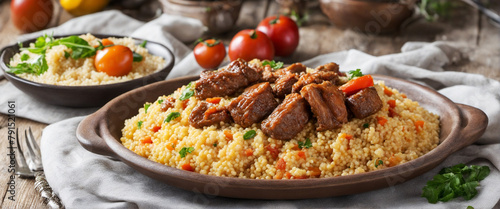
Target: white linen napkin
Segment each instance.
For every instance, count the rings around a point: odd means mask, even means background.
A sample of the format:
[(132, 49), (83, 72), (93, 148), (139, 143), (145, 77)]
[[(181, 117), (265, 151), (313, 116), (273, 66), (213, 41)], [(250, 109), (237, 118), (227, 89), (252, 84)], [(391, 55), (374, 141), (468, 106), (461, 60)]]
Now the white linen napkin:
[[(408, 182), (391, 187), (364, 193), (339, 197), (299, 200), (247, 200), (209, 196), (179, 189), (157, 181), (143, 175), (121, 162), (88, 152), (80, 146), (75, 137), (76, 127), (83, 117), (73, 118), (48, 126), (43, 132), (41, 145), (43, 161), (47, 178), (50, 184), (68, 208), (326, 208), (465, 208), (470, 205), (476, 208), (493, 208), (498, 202), (500, 198), (500, 157), (497, 153), (500, 149), (500, 82), (479, 75), (456, 72), (444, 71), (442, 67), (456, 59), (459, 51), (445, 43), (407, 43), (402, 49), (401, 53), (375, 57), (356, 50), (346, 51), (322, 55), (302, 63), (314, 67), (329, 62), (338, 62), (343, 71), (361, 68), (364, 73), (386, 74), (415, 81), (434, 88), (454, 101), (471, 105), (481, 109), (489, 116), (489, 125), (486, 132), (476, 145), (472, 145), (451, 155), (438, 167)], [(470, 201), (459, 198), (443, 203), (431, 204), (421, 196), (423, 187), (441, 168), (459, 163), (487, 165), (492, 169), (490, 175), (481, 182), (478, 195)], [(193, 55), (189, 55), (177, 65), (175, 69), (190, 69), (188, 73), (183, 72), (179, 74), (199, 73), (199, 69), (194, 62), (188, 61)]]
[[(123, 35), (150, 40), (163, 44), (171, 50), (174, 54), (176, 63), (179, 62), (192, 51), (182, 42), (192, 42), (201, 36), (206, 27), (199, 20), (177, 16), (173, 16), (164, 14), (158, 18), (147, 23), (142, 22), (125, 15), (119, 11), (111, 10), (75, 18), (57, 27), (48, 29), (34, 33), (24, 35), (19, 38), (20, 41), (36, 38), (44, 34), (64, 35), (71, 34), (97, 33), (113, 35)], [(16, 112), (17, 116), (48, 124), (63, 120), (71, 117), (87, 115), (97, 110), (97, 108), (70, 108), (51, 105), (40, 102), (32, 98), (16, 88), (9, 82), (0, 85), (0, 113), (6, 114), (8, 110), (7, 101), (16, 101), (17, 107)]]

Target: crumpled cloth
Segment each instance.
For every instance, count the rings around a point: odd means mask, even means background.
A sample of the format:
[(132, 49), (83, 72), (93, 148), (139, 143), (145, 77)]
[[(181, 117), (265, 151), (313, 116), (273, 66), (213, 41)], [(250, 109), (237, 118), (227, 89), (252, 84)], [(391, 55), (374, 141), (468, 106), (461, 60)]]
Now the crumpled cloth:
[[(354, 195), (317, 199), (295, 200), (247, 200), (219, 197), (213, 197), (182, 190), (157, 181), (141, 174), (123, 163), (89, 152), (80, 146), (75, 135), (77, 125), (85, 117), (73, 117), (76, 110), (52, 109), (48, 107), (29, 109), (18, 109), (17, 112), (28, 111), (42, 111), (39, 117), (48, 117), (55, 112), (61, 113), (50, 121), (56, 121), (66, 118), (71, 118), (49, 125), (43, 132), (41, 142), (42, 159), (47, 179), (53, 189), (60, 197), (67, 208), (346, 208), (465, 208), (470, 205), (476, 208), (493, 208), (500, 200), (500, 157), (498, 153), (500, 147), (500, 82), (479, 75), (456, 72), (444, 71), (443, 66), (463, 58), (459, 50), (451, 44), (443, 42), (425, 43), (410, 42), (404, 45), (401, 53), (377, 57), (355, 50), (344, 51), (322, 55), (303, 62), (307, 66), (314, 67), (330, 62), (338, 62), (343, 72), (360, 68), (366, 74), (384, 74), (409, 80), (432, 87), (455, 102), (471, 105), (484, 111), (489, 116), (489, 124), (485, 134), (474, 144), (449, 156), (441, 165), (426, 173), (405, 183), (374, 191)], [(490, 175), (480, 183), (478, 196), (468, 201), (458, 198), (445, 203), (430, 204), (421, 195), (423, 186), (443, 167), (454, 165), (459, 163), (487, 165), (492, 169)], [(161, 26), (163, 22), (172, 16), (164, 16), (141, 27), (139, 23), (117, 12), (105, 12), (72, 20), (76, 22), (92, 20), (87, 32), (120, 31), (120, 34), (140, 34), (147, 36), (153, 33), (170, 35), (168, 28), (170, 24), (184, 24), (185, 19), (180, 19)], [(176, 55), (181, 58), (167, 79), (181, 76), (198, 74), (201, 70), (197, 65), (192, 54), (181, 47)], [(165, 41), (164, 37), (152, 35), (149, 39), (160, 42)], [(201, 26), (190, 29), (190, 34), (178, 33), (185, 38), (198, 29), (202, 30)], [(105, 17), (122, 24), (104, 24), (102, 20), (109, 21)], [(22, 117), (34, 119), (31, 112)], [(65, 25), (60, 27), (74, 32), (71, 27)], [(95, 111), (89, 109), (87, 113), (81, 112), (80, 116)], [(6, 101), (2, 94), (0, 98), (2, 102)], [(174, 40), (168, 39), (172, 43), (181, 43)], [(154, 23), (152, 28), (145, 27)], [(23, 101), (16, 97), (15, 101)]]

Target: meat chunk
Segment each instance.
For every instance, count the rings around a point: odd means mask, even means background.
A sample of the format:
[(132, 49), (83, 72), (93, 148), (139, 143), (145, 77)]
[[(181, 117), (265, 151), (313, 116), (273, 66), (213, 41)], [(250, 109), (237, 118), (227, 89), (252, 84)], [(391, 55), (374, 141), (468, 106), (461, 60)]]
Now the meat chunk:
[(283, 69), (283, 71), (290, 72), (288, 73), (298, 74), (305, 73), (307, 68), (306, 66), (301, 63), (295, 63)]
[(334, 72), (338, 74), (340, 73), (339, 66), (338, 64), (332, 62), (321, 66), (319, 66), (315, 69), (318, 71), (329, 71)]
[(265, 82), (265, 83), (256, 84), (252, 86), (247, 88), (239, 97), (232, 101), (228, 107), (230, 112), (231, 116), (236, 123), (243, 127), (248, 127), (255, 123), (259, 122), (271, 113), (278, 104), (274, 97), (271, 87), (269, 83)]
[(299, 76), (295, 74), (291, 73), (287, 73), (282, 75), (276, 80), (274, 87), (273, 85), (273, 91), (277, 98), (285, 98), (286, 95), (291, 93), (293, 85), (299, 80)]
[(200, 79), (196, 81), (196, 85), (195, 89), (196, 95), (199, 99), (204, 99), (214, 97), (226, 96), (231, 95), (250, 84), (259, 80), (261, 76), (260, 73), (249, 67), (246, 62), (240, 60), (236, 60), (231, 62), (228, 67), (219, 71), (213, 72), (204, 72), (200, 75)]
[(160, 107), (161, 111), (166, 111), (170, 108), (174, 107), (175, 105), (175, 99), (172, 97), (170, 96), (168, 97), (162, 102)]
[(273, 111), (269, 117), (262, 122), (261, 127), (262, 131), (267, 135), (273, 138), (281, 140), (289, 140), (296, 136), (306, 125), (309, 119), (309, 112), (306, 100), (299, 94), (293, 93), (295, 94), (289, 94), (279, 106)]
[(299, 93), (302, 88), (307, 85), (312, 83), (319, 84), (323, 82), (324, 81), (329, 81), (334, 84), (337, 85), (339, 84), (339, 76), (336, 72), (330, 71), (316, 71), (302, 75), (298, 81), (293, 86), (292, 92), (295, 93)]
[(190, 125), (196, 128), (202, 128), (205, 126), (215, 125), (221, 123), (219, 122), (230, 123), (231, 121), (231, 117), (229, 111), (223, 106), (214, 105), (210, 103), (203, 101), (198, 104), (192, 111), (189, 117), (189, 121)]
[(348, 97), (346, 102), (347, 106), (354, 115), (357, 118), (361, 119), (369, 116), (379, 111), (383, 107), (383, 103), (374, 87), (370, 87), (361, 90), (358, 92)]
[(301, 89), (301, 95), (306, 99), (309, 104), (314, 115), (317, 119), (317, 131), (323, 131), (336, 129), (341, 127), (344, 122), (345, 124), (348, 120), (348, 114), (347, 109), (345, 105), (345, 99), (343, 94), (338, 88), (330, 82), (324, 82), (321, 84), (310, 84)]

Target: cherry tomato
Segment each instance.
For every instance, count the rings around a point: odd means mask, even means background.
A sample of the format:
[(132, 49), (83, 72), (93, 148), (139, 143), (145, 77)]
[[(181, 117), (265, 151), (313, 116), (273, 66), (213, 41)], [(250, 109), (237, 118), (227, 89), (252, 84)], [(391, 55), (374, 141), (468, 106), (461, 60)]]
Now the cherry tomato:
[(263, 33), (259, 31), (250, 29), (246, 29), (239, 32), (234, 36), (229, 45), (228, 54), (231, 61), (235, 60), (240, 58), (246, 61), (249, 61), (253, 59), (269, 60), (273, 60), (274, 56), (274, 48), (272, 43), (270, 39)]
[(12, 0), (10, 5), (11, 15), (12, 20), (14, 24), (17, 28), (23, 32), (32, 32), (40, 30), (44, 28), (49, 24), (51, 19), (53, 15), (53, 11), (54, 7), (52, 1), (53, 0)]
[(127, 47), (122, 45), (113, 45), (115, 46), (108, 47), (97, 51), (95, 59), (95, 66), (98, 72), (104, 72), (111, 76), (122, 76), (128, 74), (132, 69), (133, 56), (133, 52)]
[(198, 64), (202, 67), (206, 69), (213, 69), (218, 67), (222, 62), (226, 55), (226, 50), (224, 44), (218, 40), (212, 39), (208, 39), (197, 44), (194, 49), (193, 52), (196, 60)]
[(260, 22), (256, 29), (266, 34), (271, 40), (275, 49), (275, 56), (288, 56), (292, 54), (298, 46), (299, 40), (299, 32), (297, 24), (291, 18), (281, 15), (276, 16), (271, 16), (264, 19)]

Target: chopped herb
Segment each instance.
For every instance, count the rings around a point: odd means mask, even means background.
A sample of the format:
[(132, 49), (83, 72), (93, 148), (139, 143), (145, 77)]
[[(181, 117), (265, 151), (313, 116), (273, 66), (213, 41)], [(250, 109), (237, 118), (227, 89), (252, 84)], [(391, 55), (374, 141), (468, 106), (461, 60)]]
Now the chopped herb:
[(147, 40), (144, 40), (139, 46), (143, 48), (145, 48), (146, 44), (147, 44)]
[(476, 188), (479, 184), (479, 182), (488, 176), (490, 172), (489, 166), (479, 166), (475, 165), (467, 166), (463, 164), (458, 164), (454, 166), (443, 168), (438, 174), (434, 176), (432, 180), (428, 181), (426, 185), (423, 189), (422, 197), (426, 197), (429, 203), (436, 203), (439, 201), (446, 202), (454, 198), (462, 196), (465, 200), (469, 200), (476, 196), (478, 192)]
[(369, 128), (369, 123), (364, 123), (363, 126), (363, 128)]
[(152, 105), (148, 103), (147, 103), (145, 104), (144, 105), (145, 113), (147, 113), (148, 108)]
[(192, 82), (190, 82), (185, 88), (182, 93), (180, 97), (179, 96), (179, 100), (184, 101), (182, 100), (186, 100), (188, 99), (194, 95), (194, 91), (192, 87)]
[(168, 122), (167, 123), (175, 119), (180, 116), (180, 113), (178, 112), (173, 112), (169, 113), (164, 121), (164, 122)]
[(283, 62), (275, 62), (274, 60), (270, 61), (266, 60), (262, 62), (262, 64), (263, 66), (268, 65), (275, 70), (282, 68), (283, 68), (283, 64), (284, 66)]
[(9, 73), (18, 74), (27, 73), (31, 74), (40, 75), (47, 71), (48, 69), (47, 60), (46, 62), (45, 56), (46, 55), (42, 54), (33, 62), (22, 62), (15, 66), (11, 66), (9, 65), (10, 70), (8, 71)]
[(298, 146), (301, 150), (303, 148), (307, 148), (307, 149), (312, 147), (312, 144), (309, 138), (308, 139), (307, 137), (305, 142), (300, 141), (298, 142)]
[(216, 146), (219, 144), (215, 143), (213, 145), (214, 147), (218, 147)]
[(26, 61), (31, 57), (27, 54), (22, 54), (20, 59), (22, 60), (20, 61)]
[(138, 129), (141, 129), (143, 122), (144, 121), (138, 121), (137, 125)]
[(183, 158), (189, 153), (192, 153), (195, 149), (192, 147), (183, 147), (179, 152), (179, 153), (182, 159)]
[(379, 161), (375, 161), (375, 166), (377, 169), (379, 165), (383, 165), (383, 161), (381, 160), (377, 160)]
[(70, 56), (69, 52), (65, 51), (64, 52), (64, 56), (66, 59), (70, 57)]
[(474, 209), (474, 207), (472, 206), (467, 206), (467, 208), (465, 209)]
[(363, 74), (360, 69), (356, 69), (355, 71), (349, 71), (348, 74), (350, 74), (349, 79), (349, 80), (354, 79), (354, 78), (363, 76)]
[(246, 140), (253, 138), (256, 136), (256, 131), (254, 130), (249, 130), (251, 131), (247, 131), (243, 136), (243, 139)]
[(163, 103), (163, 99), (159, 99), (161, 100), (158, 100), (158, 104), (162, 104)]
[(135, 52), (133, 52), (133, 62), (141, 62), (143, 60), (143, 56), (142, 55)]

